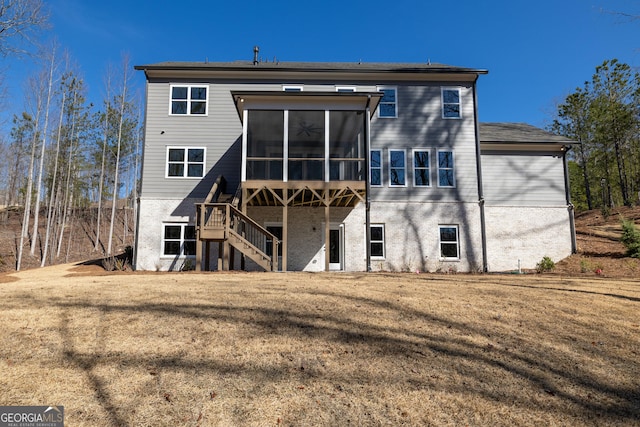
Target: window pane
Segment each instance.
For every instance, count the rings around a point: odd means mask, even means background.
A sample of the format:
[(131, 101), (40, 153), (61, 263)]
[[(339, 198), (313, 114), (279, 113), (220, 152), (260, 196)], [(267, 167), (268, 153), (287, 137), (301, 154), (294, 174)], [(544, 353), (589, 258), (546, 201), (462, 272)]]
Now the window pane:
[(188, 167), (188, 177), (202, 177), (203, 175), (203, 165), (199, 164), (189, 164)]
[(448, 243), (442, 243), (441, 246), (441, 256), (447, 258), (456, 258), (458, 257), (457, 244), (453, 243), (454, 244)]
[(172, 99), (177, 100), (175, 99), (186, 100), (187, 98), (188, 88), (186, 87), (173, 87), (172, 90)]
[(371, 240), (374, 241), (382, 241), (383, 239), (383, 227), (375, 226), (371, 226)]
[(438, 155), (438, 160), (439, 168), (453, 168), (453, 153), (449, 151), (445, 151), (447, 152), (439, 152)]
[(404, 169), (399, 169), (395, 168), (390, 170), (390, 173), (391, 185), (405, 185), (405, 173)]
[(198, 114), (202, 115), (206, 113), (206, 103), (204, 102), (197, 101), (191, 103), (191, 114)]
[(382, 104), (382, 102), (379, 106), (379, 113), (380, 117), (395, 117), (396, 113), (395, 106), (395, 104)]
[(429, 153), (424, 151), (420, 151), (418, 152), (414, 152), (414, 166), (417, 167), (429, 167)]
[(184, 238), (185, 240), (194, 239), (196, 238), (195, 230), (195, 226), (185, 226), (185, 233)]
[(191, 99), (194, 100), (206, 100), (207, 89), (204, 87), (192, 87), (191, 90)]
[(455, 118), (460, 117), (460, 106), (456, 104), (445, 104), (443, 107), (443, 111), (444, 117), (453, 117)]
[(429, 186), (430, 184), (429, 179), (428, 170), (423, 169), (419, 169), (415, 171), (415, 185), (418, 186)]
[(172, 162), (180, 162), (184, 161), (184, 149), (169, 149), (169, 161)]
[(443, 90), (443, 102), (446, 103), (451, 103), (458, 104), (460, 101), (459, 91), (457, 90)]
[(195, 255), (196, 253), (196, 242), (194, 241), (187, 241), (185, 242), (184, 243), (184, 255)]
[(168, 176), (177, 176), (181, 177), (184, 176), (184, 165), (180, 163), (170, 163), (168, 166)]
[(188, 161), (191, 162), (204, 162), (204, 149), (189, 149), (188, 152)]
[(173, 101), (172, 104), (172, 111), (171, 109), (172, 114), (186, 114), (187, 112), (187, 102), (185, 101)]
[(378, 257), (382, 257), (384, 256), (383, 247), (383, 243), (378, 243), (372, 242), (371, 245), (371, 256)]
[(395, 103), (396, 101), (396, 90), (394, 89), (383, 89), (379, 91), (384, 94), (380, 102), (383, 103)]
[(404, 152), (402, 151), (391, 151), (390, 154), (390, 166), (392, 167), (396, 167), (403, 168), (405, 165), (405, 161)]
[(289, 158), (325, 158), (325, 111), (297, 111), (293, 110), (289, 112), (289, 135), (288, 133)]
[(371, 185), (381, 185), (381, 170), (379, 169), (372, 169), (371, 172)]
[(268, 111), (250, 110), (248, 113), (247, 154), (248, 157), (257, 157), (282, 158), (283, 154), (284, 122), (284, 111)]
[(371, 167), (377, 168), (376, 167), (381, 167), (381, 152), (378, 150), (374, 151), (371, 151)]
[(181, 226), (177, 225), (179, 226), (165, 226), (165, 239), (180, 239), (181, 237)]
[(169, 241), (164, 243), (164, 254), (167, 255), (179, 255), (180, 253), (180, 242), (178, 241)]
[(438, 174), (439, 176), (439, 186), (446, 187), (450, 187), (454, 186), (454, 177), (453, 170), (447, 169), (449, 170), (440, 170)]
[(456, 242), (457, 240), (457, 229), (454, 227), (441, 227), (440, 230), (440, 240), (444, 242)]

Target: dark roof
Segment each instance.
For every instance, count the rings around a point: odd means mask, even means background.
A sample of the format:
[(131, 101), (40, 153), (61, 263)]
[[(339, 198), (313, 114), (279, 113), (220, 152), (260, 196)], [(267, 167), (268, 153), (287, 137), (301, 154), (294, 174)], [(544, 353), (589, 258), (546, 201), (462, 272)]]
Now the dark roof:
[(435, 63), (383, 63), (361, 62), (261, 62), (255, 64), (251, 61), (216, 62), (163, 62), (145, 65), (138, 65), (133, 68), (138, 70), (210, 70), (229, 71), (233, 70), (242, 71), (254, 70), (271, 71), (317, 71), (340, 72), (363, 72), (430, 73), (462, 73), (487, 74), (488, 70), (453, 66)]
[(497, 143), (510, 143), (514, 144), (521, 143), (547, 143), (567, 145), (568, 144), (575, 144), (576, 142), (566, 137), (554, 134), (534, 126), (524, 123), (479, 123), (480, 142), (484, 144)]

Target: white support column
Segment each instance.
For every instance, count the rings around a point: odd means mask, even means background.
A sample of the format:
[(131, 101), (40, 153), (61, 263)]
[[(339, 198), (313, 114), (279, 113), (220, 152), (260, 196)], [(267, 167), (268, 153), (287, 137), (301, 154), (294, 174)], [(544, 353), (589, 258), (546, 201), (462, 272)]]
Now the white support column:
[(248, 110), (243, 110), (243, 120), (242, 127), (243, 125), (242, 136), (242, 146), (241, 175), (241, 182), (245, 182), (246, 180), (247, 151), (248, 117)]

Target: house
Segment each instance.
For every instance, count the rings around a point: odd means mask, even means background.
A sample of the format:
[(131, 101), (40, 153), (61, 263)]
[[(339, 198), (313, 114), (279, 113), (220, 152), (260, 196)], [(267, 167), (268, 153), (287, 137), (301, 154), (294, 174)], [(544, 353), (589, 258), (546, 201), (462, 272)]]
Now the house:
[(434, 64), (370, 63), (292, 63), (258, 61), (257, 54), (253, 61), (219, 62), (169, 62), (138, 66), (147, 79), (145, 138), (134, 265), (138, 270), (227, 269), (303, 271), (495, 271), (531, 268), (545, 255), (559, 260), (575, 250), (565, 171), (565, 154), (572, 142), (521, 124), (478, 124), (476, 82), (487, 70)]

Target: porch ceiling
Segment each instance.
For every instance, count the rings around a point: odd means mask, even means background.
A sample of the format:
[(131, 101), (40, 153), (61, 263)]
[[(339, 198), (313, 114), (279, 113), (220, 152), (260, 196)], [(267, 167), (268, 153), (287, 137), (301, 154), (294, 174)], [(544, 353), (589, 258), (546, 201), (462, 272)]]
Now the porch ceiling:
[(361, 181), (341, 181), (329, 182), (303, 181), (291, 182), (245, 181), (242, 185), (247, 206), (279, 206), (300, 207), (354, 207), (360, 202), (365, 202), (366, 184)]

